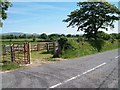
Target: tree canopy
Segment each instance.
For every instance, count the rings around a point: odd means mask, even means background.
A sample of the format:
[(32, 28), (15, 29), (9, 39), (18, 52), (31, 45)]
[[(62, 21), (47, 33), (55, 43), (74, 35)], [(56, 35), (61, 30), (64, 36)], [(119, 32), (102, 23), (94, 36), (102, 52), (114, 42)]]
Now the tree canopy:
[(40, 35), (39, 38), (46, 39), (48, 39), (48, 37), (46, 33), (44, 33)]
[(77, 5), (78, 7), (79, 5), (80, 9), (77, 9), (71, 12), (67, 19), (63, 20), (63, 22), (67, 22), (69, 23), (67, 27), (73, 26), (71, 27), (74, 27), (72, 28), (77, 27), (77, 31), (84, 31), (84, 34), (88, 39), (93, 38), (96, 40), (97, 38), (97, 34), (101, 27), (101, 29), (103, 29), (108, 30), (108, 26), (111, 26), (109, 27), (114, 28), (114, 21), (116, 21), (120, 19), (120, 11), (116, 6), (111, 4), (107, 2), (78, 2)]
[(7, 17), (7, 12), (6, 12), (11, 5), (12, 7), (12, 4), (7, 0), (0, 0), (0, 27), (4, 26), (3, 25), (2, 19), (3, 20), (5, 20)]

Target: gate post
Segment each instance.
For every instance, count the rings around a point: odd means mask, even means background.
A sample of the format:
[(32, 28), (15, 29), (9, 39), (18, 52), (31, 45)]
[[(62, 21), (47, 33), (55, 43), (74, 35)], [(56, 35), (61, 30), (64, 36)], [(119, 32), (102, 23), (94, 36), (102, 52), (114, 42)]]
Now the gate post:
[(46, 43), (47, 47), (47, 52), (49, 52), (49, 43)]
[(14, 44), (13, 44), (9, 47), (11, 47), (11, 62), (13, 62), (15, 58), (14, 55)]
[(53, 42), (53, 49), (55, 55), (56, 52), (56, 42)]
[(27, 43), (28, 49), (28, 62), (30, 65), (31, 55), (31, 44), (29, 43)]
[(41, 50), (40, 49), (40, 44), (37, 44), (37, 51)]
[(6, 55), (6, 45), (2, 45), (2, 49), (3, 53), (2, 51), (3, 55)]

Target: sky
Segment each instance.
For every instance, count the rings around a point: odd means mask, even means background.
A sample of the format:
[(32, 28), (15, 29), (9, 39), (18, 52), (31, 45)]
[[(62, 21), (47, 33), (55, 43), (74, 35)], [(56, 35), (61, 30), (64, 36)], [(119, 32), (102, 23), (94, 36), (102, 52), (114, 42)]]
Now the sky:
[[(8, 12), (8, 18), (4, 21), (4, 25), (2, 29), (2, 32), (0, 32), (1, 33), (16, 32), (29, 33), (33, 34), (32, 33), (42, 34), (43, 33), (50, 34), (54, 33), (61, 34), (82, 34), (84, 33), (80, 31), (78, 32), (76, 28), (67, 28), (68, 23), (62, 22), (63, 20), (67, 18), (67, 14), (68, 16), (72, 10), (73, 11), (78, 8), (77, 3), (75, 2), (12, 2), (13, 6), (9, 8), (7, 14)], [(112, 30), (107, 31), (107, 33), (117, 33), (118, 31), (118, 24), (116, 21), (115, 26), (116, 27)], [(112, 2), (112, 4), (116, 4), (114, 5), (118, 6), (118, 3), (116, 2)]]

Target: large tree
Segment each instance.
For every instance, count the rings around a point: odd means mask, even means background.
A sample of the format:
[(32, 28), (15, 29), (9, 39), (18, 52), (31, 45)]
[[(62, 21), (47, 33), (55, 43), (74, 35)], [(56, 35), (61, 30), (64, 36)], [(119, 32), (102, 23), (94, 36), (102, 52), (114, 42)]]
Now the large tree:
[(80, 8), (81, 9), (77, 9), (70, 13), (70, 15), (68, 15), (68, 18), (62, 21), (67, 22), (69, 22), (69, 25), (67, 27), (73, 26), (71, 27), (77, 27), (77, 31), (84, 31), (85, 36), (89, 39), (91, 39), (92, 38), (96, 40), (97, 38), (97, 34), (101, 27), (101, 29), (103, 29), (108, 30), (108, 26), (111, 26), (109, 27), (114, 28), (114, 21), (116, 21), (120, 19), (120, 11), (116, 6), (111, 4), (107, 2), (81, 2), (77, 3), (77, 7), (78, 5)]
[(12, 4), (7, 0), (0, 0), (0, 27), (4, 26), (3, 25), (3, 22), (1, 22), (7, 18), (7, 11), (10, 6), (12, 6)]

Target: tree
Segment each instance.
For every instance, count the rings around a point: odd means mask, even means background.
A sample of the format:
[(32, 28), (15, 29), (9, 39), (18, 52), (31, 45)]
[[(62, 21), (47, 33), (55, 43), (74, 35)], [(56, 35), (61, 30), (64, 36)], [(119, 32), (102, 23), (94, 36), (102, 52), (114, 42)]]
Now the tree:
[(10, 39), (14, 39), (14, 35), (11, 34), (10, 37)]
[(73, 35), (70, 34), (66, 35), (66, 37), (73, 37), (71, 36)]
[(48, 36), (50, 40), (55, 41), (59, 39), (60, 35), (58, 34), (51, 34)]
[(44, 33), (40, 35), (39, 38), (46, 39), (49, 37)]
[(65, 37), (65, 34), (62, 34), (59, 36), (64, 37)]
[(75, 38), (76, 37), (80, 37), (80, 35), (76, 34)]
[(111, 26), (109, 27), (114, 28), (114, 26), (113, 22), (120, 19), (120, 17), (117, 15), (120, 15), (120, 10), (115, 6), (107, 2), (80, 2), (76, 4), (81, 8), (79, 9), (77, 9), (70, 13), (70, 15), (68, 15), (68, 18), (62, 21), (65, 22), (69, 22), (68, 26), (67, 27), (73, 26), (71, 27), (77, 27), (77, 31), (84, 31), (84, 35), (89, 39), (94, 38), (92, 39), (97, 40), (97, 34), (100, 29), (101, 28), (107, 30), (108, 30), (108, 26)]
[(7, 12), (5, 11), (9, 10), (7, 9), (13, 5), (7, 0), (0, 0), (0, 27), (4, 26), (3, 25), (3, 22), (1, 22), (7, 18)]

